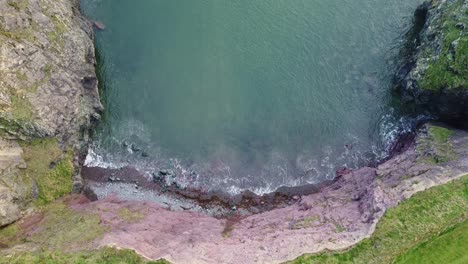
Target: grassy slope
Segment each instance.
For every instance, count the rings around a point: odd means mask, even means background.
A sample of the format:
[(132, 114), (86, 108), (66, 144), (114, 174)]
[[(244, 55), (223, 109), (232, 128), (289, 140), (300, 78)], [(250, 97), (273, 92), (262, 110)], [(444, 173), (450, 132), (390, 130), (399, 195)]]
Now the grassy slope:
[[(446, 254), (447, 247), (436, 247), (439, 243), (455, 232), (464, 232), (465, 236), (459, 238), (463, 241), (450, 243), (450, 254), (462, 254), (466, 259), (468, 241), (466, 234), (466, 221), (468, 217), (468, 176), (464, 176), (462, 179), (418, 193), (395, 208), (389, 209), (378, 224), (374, 234), (346, 252), (338, 253), (331, 252), (311, 255), (304, 255), (291, 263), (377, 263), (381, 264), (394, 262), (397, 258), (402, 261), (424, 259), (435, 259)], [(405, 262), (409, 264), (418, 262)]]
[(22, 170), (22, 177), (33, 179), (37, 186), (38, 190), (38, 196), (36, 202), (37, 205), (45, 205), (66, 194), (70, 193), (72, 190), (73, 159), (71, 151), (64, 154), (58, 146), (56, 139), (36, 139), (30, 142), (26, 142), (20, 143), (24, 151), (23, 156), (27, 164), (27, 168)]
[(92, 241), (102, 235), (106, 229), (100, 225), (100, 220), (99, 216), (76, 211), (68, 208), (67, 204), (60, 200), (43, 207), (41, 211), (35, 215), (24, 219), (24, 222), (18, 222), (0, 230), (0, 247), (9, 248), (23, 244), (35, 245), (41, 250), (46, 250), (50, 249), (67, 251), (71, 249), (87, 247)]
[(435, 238), (414, 248), (398, 258), (396, 263), (401, 264), (425, 264), (450, 263), (457, 264), (468, 263), (468, 221), (465, 221)]
[(111, 248), (93, 249), (91, 242), (103, 235), (106, 230), (100, 223), (100, 218), (96, 215), (82, 212), (78, 212), (69, 208), (67, 200), (71, 197), (64, 197), (64, 198), (42, 207), (41, 212), (33, 216), (25, 219), (23, 223), (18, 222), (0, 230), (0, 249), (5, 248), (11, 248), (17, 245), (24, 245), (28, 248), (27, 252), (21, 251), (13, 255), (8, 257), (0, 255), (0, 264), (34, 264), (38, 263), (51, 264), (93, 264), (97, 263), (108, 264), (120, 263), (125, 264), (155, 263), (162, 264), (166, 261), (148, 262), (131, 250), (119, 250)]
[(157, 261), (147, 261), (142, 258), (133, 251), (131, 250), (119, 250), (112, 248), (102, 248), (104, 249), (84, 252), (67, 253), (53, 252), (29, 253), (19, 256), (7, 259), (0, 259), (0, 264), (67, 264), (138, 264), (164, 264), (169, 263), (163, 260)]

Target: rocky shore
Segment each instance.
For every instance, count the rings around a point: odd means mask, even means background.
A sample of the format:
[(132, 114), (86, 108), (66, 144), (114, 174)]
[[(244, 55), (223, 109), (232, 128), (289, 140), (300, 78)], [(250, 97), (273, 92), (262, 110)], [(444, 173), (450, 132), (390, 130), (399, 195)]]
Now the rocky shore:
[[(468, 133), (461, 130), (451, 129), (430, 125), (426, 125), (419, 131), (415, 143), (407, 150), (376, 168), (363, 168), (338, 178), (331, 185), (321, 188), (319, 192), (301, 197), (293, 205), (257, 214), (219, 219), (204, 214), (185, 211), (170, 211), (150, 202), (126, 201), (113, 197), (75, 206), (76, 210), (80, 210), (100, 216), (104, 224), (110, 227), (110, 231), (95, 243), (101, 246), (112, 245), (122, 248), (130, 248), (150, 259), (158, 259), (163, 258), (174, 263), (279, 263), (293, 259), (304, 253), (312, 253), (324, 250), (343, 250), (371, 235), (376, 225), (387, 209), (395, 206), (400, 202), (416, 193), (437, 185), (443, 184), (468, 174), (468, 155), (466, 147), (468, 143)], [(126, 222), (116, 215), (123, 207), (139, 216), (137, 221)], [(468, 210), (468, 202), (464, 205)]]
[[(388, 211), (416, 194), (436, 186), (465, 178), (468, 173), (468, 132), (464, 130), (468, 125), (467, 91), (468, 65), (468, 0), (429, 1), (416, 10), (415, 27), (411, 33), (405, 57), (405, 63), (397, 74), (397, 87), (404, 101), (439, 117), (438, 123), (425, 124), (399, 144), (394, 156), (375, 168), (367, 167), (354, 171), (342, 170), (336, 179), (321, 186), (311, 186), (275, 194), (269, 197), (242, 197), (232, 201), (195, 192), (178, 193), (169, 188), (175, 200), (181, 197), (192, 201), (189, 205), (167, 201), (170, 206), (162, 206), (160, 201), (145, 201), (110, 195), (97, 200), (95, 195), (67, 195), (83, 190), (81, 163), (83, 150), (87, 148), (90, 133), (102, 110), (97, 89), (92, 25), (80, 16), (77, 2), (65, 0), (13, 0), (0, 2), (0, 90), (0, 256), (10, 256), (47, 249), (71, 252), (109, 246), (132, 249), (149, 260), (165, 259), (174, 263), (279, 263), (292, 260), (303, 254), (345, 250), (372, 236), (378, 224)], [(117, 187), (134, 184), (138, 174), (128, 170), (110, 172)], [(467, 221), (468, 200), (457, 200), (458, 215), (452, 224)], [(89, 184), (99, 185), (105, 173), (84, 168)], [(140, 178), (137, 191), (160, 191), (161, 186), (153, 182), (142, 184), (146, 179)], [(383, 257), (384, 263), (394, 262), (398, 251)], [(222, 209), (220, 214), (202, 211)]]

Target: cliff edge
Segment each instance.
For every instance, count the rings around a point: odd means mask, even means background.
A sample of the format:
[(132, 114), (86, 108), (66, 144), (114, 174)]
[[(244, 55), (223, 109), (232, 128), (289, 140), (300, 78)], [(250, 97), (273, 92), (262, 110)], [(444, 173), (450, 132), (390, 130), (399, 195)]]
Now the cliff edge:
[[(45, 193), (55, 186), (48, 186), (50, 179), (61, 170), (73, 175), (73, 181), (64, 178), (62, 183), (76, 189), (80, 187), (79, 171), (76, 156), (83, 142), (87, 142), (88, 135), (94, 120), (99, 120), (102, 109), (98, 95), (92, 27), (87, 21), (80, 16), (77, 1), (36, 0), (0, 0), (0, 7), (0, 190), (0, 226), (11, 223), (20, 217), (29, 204), (37, 199), (50, 200), (59, 194), (44, 198)], [(62, 179), (57, 175), (57, 180), (51, 183), (58, 185)], [(46, 163), (39, 164), (38, 160)], [(59, 193), (67, 191), (62, 189)]]

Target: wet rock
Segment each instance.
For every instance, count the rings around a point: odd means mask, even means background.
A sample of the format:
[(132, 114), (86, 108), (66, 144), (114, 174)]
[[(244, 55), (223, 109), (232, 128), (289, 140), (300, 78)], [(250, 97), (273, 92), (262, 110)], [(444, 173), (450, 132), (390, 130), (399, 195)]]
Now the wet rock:
[(105, 24), (100, 21), (92, 21), (93, 27), (97, 29), (98, 30), (105, 30), (106, 28)]
[(119, 182), (122, 180), (118, 177), (114, 176), (111, 175), (108, 179), (109, 182)]
[(133, 152), (137, 152), (141, 150), (141, 148), (134, 144), (132, 144), (130, 148)]
[(163, 175), (159, 172), (157, 173), (152, 173), (152, 178), (153, 182), (158, 183), (163, 183), (165, 180), (165, 176)]
[(164, 176), (170, 176), (174, 175), (174, 172), (172, 170), (164, 169), (159, 171), (159, 175)]
[(345, 167), (344, 168), (338, 169), (336, 172), (336, 177), (341, 177), (352, 172), (353, 171)]

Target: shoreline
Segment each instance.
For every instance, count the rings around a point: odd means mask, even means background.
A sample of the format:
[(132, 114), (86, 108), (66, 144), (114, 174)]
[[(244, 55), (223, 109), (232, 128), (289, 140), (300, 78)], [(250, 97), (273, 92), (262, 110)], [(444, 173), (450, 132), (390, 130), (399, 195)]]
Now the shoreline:
[[(82, 166), (82, 175), (85, 181), (86, 196), (92, 201), (104, 198), (109, 194), (129, 200), (142, 200), (153, 201), (164, 207), (177, 210), (204, 212), (217, 217), (228, 218), (235, 214), (247, 215), (260, 213), (289, 206), (300, 201), (301, 197), (320, 192), (324, 188), (330, 186), (344, 176), (365, 167), (375, 168), (412, 147), (415, 143), (416, 131), (401, 133), (393, 144), (387, 157), (375, 163), (352, 170), (347, 168), (337, 169), (335, 178), (331, 180), (326, 180), (319, 183), (288, 187), (283, 186), (272, 192), (260, 195), (247, 190), (235, 195), (232, 195), (222, 191), (205, 191), (195, 188), (181, 188), (174, 184), (168, 186), (162, 181), (153, 181), (136, 169), (130, 166), (114, 169)], [(119, 194), (119, 189), (127, 189), (127, 191)], [(416, 130), (424, 124), (420, 123), (416, 126)]]
[[(468, 97), (463, 65), (456, 58), (466, 56), (468, 49), (467, 15), (468, 5), (464, 0), (428, 1), (415, 12), (426, 20), (416, 34), (419, 38), (407, 61), (396, 75), (395, 85), (402, 98), (440, 118), (441, 123), (421, 123), (414, 133), (399, 136), (391, 150), (389, 158), (376, 166), (336, 172), (339, 176), (322, 184), (280, 189), (264, 196), (256, 196), (251, 193), (232, 197), (171, 186), (167, 189), (129, 167), (119, 170), (111, 170), (81, 167), (84, 161), (83, 152), (89, 142), (89, 129), (100, 119), (101, 109), (97, 88), (95, 55), (91, 39), (90, 25), (79, 13), (78, 2), (43, 0), (54, 4), (55, 16), (44, 14), (37, 0), (27, 0), (24, 6), (0, 4), (6, 14), (26, 18), (37, 12), (34, 18), (40, 17), (41, 31), (26, 31), (34, 28), (29, 24), (14, 24), (21, 19), (6, 20), (6, 34), (0, 35), (0, 40), (7, 40), (13, 53), (12, 62), (25, 54), (16, 46), (43, 52), (58, 52), (60, 56), (45, 56), (61, 74), (55, 74), (49, 69), (21, 67), (14, 63), (5, 67), (10, 71), (19, 70), (19, 74), (1, 76), (15, 85), (13, 91), (24, 93), (23, 101), (31, 112), (19, 112), (21, 118), (32, 118), (24, 124), (15, 119), (1, 120), (4, 134), (0, 138), (0, 156), (7, 159), (2, 164), (0, 189), (4, 195), (0, 198), (0, 212), (6, 208), (8, 213), (0, 215), (0, 262), (21, 261), (20, 257), (43, 252), (72, 252), (110, 247), (133, 250), (148, 260), (165, 259), (174, 263), (279, 263), (293, 260), (304, 254), (338, 254), (357, 245), (356, 250), (368, 242), (372, 254), (379, 254), (383, 240), (366, 240), (377, 233), (380, 221), (416, 194), (428, 192), (423, 198), (426, 203), (416, 202), (416, 213), (410, 215), (417, 228), (407, 237), (401, 238), (401, 242), (408, 242), (396, 252), (390, 247), (388, 255), (370, 260), (366, 254), (359, 256), (362, 263), (382, 263), (391, 262), (408, 250), (407, 245), (417, 246), (427, 241), (431, 234), (452, 227), (455, 222), (466, 222), (468, 205), (465, 198), (468, 166), (468, 130), (459, 129), (467, 126), (468, 106), (464, 103)], [(407, 229), (407, 218), (387, 218), (395, 228), (387, 234), (387, 238)], [(142, 192), (153, 193), (153, 189), (168, 195), (158, 200), (126, 199)], [(442, 82), (434, 77), (434, 71), (444, 67), (461, 71), (449, 71)], [(63, 29), (54, 24), (58, 16), (70, 28), (59, 36), (49, 34)], [(35, 81), (31, 76), (40, 80), (37, 90), (22, 91), (23, 83)], [(112, 187), (96, 194), (91, 189), (92, 185), (107, 184), (112, 175)], [(433, 208), (431, 195), (444, 202), (448, 196), (453, 206), (448, 209), (443, 202)], [(452, 189), (441, 186), (455, 181), (457, 192), (455, 196), (449, 197)], [(112, 195), (112, 190), (128, 189), (129, 197)], [(440, 198), (430, 190), (437, 186), (446, 191)], [(78, 68), (77, 72), (62, 66), (67, 63)], [(32, 34), (25, 37), (17, 32), (18, 28)], [(447, 25), (455, 34), (443, 35)], [(11, 113), (6, 110), (6, 116), (11, 118), (18, 108)], [(449, 127), (443, 123), (457, 124), (459, 128)], [(63, 99), (71, 100), (64, 109)], [(449, 19), (464, 19), (461, 24)], [(431, 223), (439, 224), (435, 230)], [(421, 232), (420, 225), (427, 225)], [(445, 60), (448, 55), (454, 60)]]
[[(339, 177), (332, 183), (321, 188), (319, 192), (303, 196), (291, 205), (245, 216), (237, 211), (226, 217), (218, 217), (188, 210), (168, 210), (154, 202), (123, 199), (113, 195), (93, 202), (91, 201), (72, 207), (77, 210), (100, 215), (112, 229), (98, 242), (99, 246), (114, 245), (120, 248), (130, 248), (146, 258), (155, 260), (163, 258), (174, 263), (250, 263), (253, 259), (260, 263), (278, 263), (291, 260), (305, 253), (316, 253), (325, 250), (342, 251), (371, 236), (380, 220), (388, 209), (396, 206), (413, 195), (435, 186), (441, 185), (463, 177), (468, 171), (468, 151), (463, 146), (468, 143), (468, 132), (426, 124), (418, 130), (416, 141), (404, 151), (376, 168), (365, 167)], [(431, 146), (426, 143), (439, 140), (432, 131), (453, 131), (447, 142), (459, 158), (438, 164), (426, 163), (426, 153), (433, 151)], [(141, 214), (142, 218), (134, 223), (115, 222), (115, 212), (127, 208), (136, 214)], [(235, 255), (234, 252), (245, 252), (241, 255)]]

